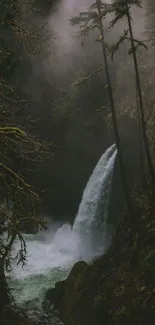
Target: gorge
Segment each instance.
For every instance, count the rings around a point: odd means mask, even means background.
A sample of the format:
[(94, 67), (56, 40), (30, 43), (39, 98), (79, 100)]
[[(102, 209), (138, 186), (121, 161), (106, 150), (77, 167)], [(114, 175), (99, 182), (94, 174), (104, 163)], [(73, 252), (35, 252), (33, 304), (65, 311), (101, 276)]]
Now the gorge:
[[(27, 258), (27, 263), (21, 271), (20, 266), (16, 265), (16, 259), (12, 267), (13, 271), (9, 284), (16, 299), (19, 305), (23, 306), (27, 305), (28, 312), (33, 316), (33, 312), (38, 317), (42, 314), (41, 304), (45, 293), (49, 288), (54, 287), (56, 281), (60, 281), (66, 277), (76, 261), (83, 260), (90, 262), (96, 257), (102, 255), (107, 249), (111, 240), (107, 222), (108, 216), (109, 201), (111, 192), (113, 172), (117, 151), (115, 145), (111, 145), (101, 157), (88, 181), (87, 185), (85, 189), (73, 227), (68, 224), (63, 225), (54, 232), (54, 225), (51, 225), (46, 233), (35, 235), (25, 235), (28, 253)], [(14, 250), (15, 255), (19, 249), (17, 240)]]
[[(91, 0), (2, 0), (0, 4), (1, 17), (0, 23), (0, 157), (0, 322), (4, 325), (58, 325), (62, 324), (69, 325), (154, 325), (155, 313), (155, 251), (154, 247), (155, 239), (154, 177), (155, 163), (155, 98), (154, 93), (155, 73), (154, 64), (155, 42), (155, 9), (153, 0), (135, 0), (105, 1), (104, 5), (98, 0), (93, 5)], [(97, 5), (103, 12), (102, 22), (105, 34), (103, 39), (99, 26), (100, 18)], [(105, 46), (111, 85), (106, 77), (104, 49)], [(152, 174), (150, 179), (150, 168), (144, 142), (148, 144), (148, 150), (152, 163)], [(109, 88), (113, 90), (114, 108), (110, 103)], [(82, 17), (86, 19), (83, 31), (78, 21)], [(115, 114), (118, 133), (114, 131), (113, 109)], [(127, 191), (122, 185), (121, 175), (125, 175)], [(143, 97), (141, 101), (137, 90), (138, 83)], [(131, 22), (133, 37), (128, 31)], [(73, 16), (77, 24), (71, 24)], [(105, 13), (104, 8), (109, 8), (110, 12)], [(135, 68), (135, 55), (138, 66)], [(127, 209), (129, 200), (131, 209)], [(113, 60), (111, 55), (116, 50)], [(121, 155), (123, 163), (119, 164)]]

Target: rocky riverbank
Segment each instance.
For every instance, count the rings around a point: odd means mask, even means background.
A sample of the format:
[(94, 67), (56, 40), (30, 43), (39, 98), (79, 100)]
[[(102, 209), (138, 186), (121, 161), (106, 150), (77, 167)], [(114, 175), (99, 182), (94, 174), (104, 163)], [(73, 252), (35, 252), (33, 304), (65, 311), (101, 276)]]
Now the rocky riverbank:
[[(129, 229), (128, 223), (126, 217), (124, 216), (117, 227), (116, 236), (110, 249), (106, 255), (101, 257), (90, 265), (88, 265), (83, 261), (76, 263), (66, 280), (61, 282), (56, 283), (55, 288), (48, 290), (44, 301), (44, 305), (52, 305), (60, 311), (60, 316), (64, 323), (68, 325), (107, 325), (111, 324), (116, 325), (126, 325), (130, 324), (145, 325), (153, 325), (155, 318), (155, 223), (154, 212), (148, 209), (145, 198), (143, 198), (142, 204), (137, 211), (138, 236), (137, 231), (133, 230), (133, 234)], [(146, 206), (144, 208), (144, 201)]]

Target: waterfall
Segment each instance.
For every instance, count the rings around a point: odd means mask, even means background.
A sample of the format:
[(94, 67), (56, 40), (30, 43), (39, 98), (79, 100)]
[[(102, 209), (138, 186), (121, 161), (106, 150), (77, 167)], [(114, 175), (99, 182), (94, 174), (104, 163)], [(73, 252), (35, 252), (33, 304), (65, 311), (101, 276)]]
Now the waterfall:
[(106, 236), (107, 222), (109, 202), (112, 182), (113, 170), (117, 152), (115, 143), (101, 156), (90, 178), (89, 179), (85, 189), (83, 195), (76, 218), (73, 227), (73, 231), (79, 234), (80, 240), (80, 244), (86, 252), (90, 251), (90, 255), (94, 252), (94, 254), (100, 253), (101, 249), (103, 254), (103, 246), (105, 250), (106, 242)]
[[(26, 242), (28, 255), (27, 256), (28, 261), (22, 270), (20, 265), (17, 265), (14, 259), (12, 261), (12, 272), (9, 284), (13, 291), (14, 297), (19, 304), (27, 308), (28, 312), (37, 318), (40, 317), (41, 307), (40, 303), (44, 294), (50, 287), (54, 286), (55, 282), (66, 278), (74, 263), (81, 259), (88, 262), (92, 260), (94, 256), (104, 254), (109, 237), (107, 230), (108, 209), (111, 190), (113, 170), (117, 151), (115, 145), (111, 145), (102, 156), (96, 166), (86, 186), (73, 227), (69, 224), (65, 224), (60, 227), (53, 224), (49, 228), (47, 232), (33, 235), (25, 234), (24, 238)], [(21, 247), (18, 239), (17, 239), (14, 246), (14, 258)]]

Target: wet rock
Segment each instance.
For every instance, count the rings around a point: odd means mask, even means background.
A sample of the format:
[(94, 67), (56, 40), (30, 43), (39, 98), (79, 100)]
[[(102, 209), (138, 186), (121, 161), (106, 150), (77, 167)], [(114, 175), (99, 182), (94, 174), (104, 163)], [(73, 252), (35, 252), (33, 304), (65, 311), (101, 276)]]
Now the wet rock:
[(49, 310), (50, 307), (50, 309), (52, 308), (53, 310), (57, 297), (57, 290), (54, 288), (52, 288), (48, 290), (45, 294), (42, 306), (45, 311)]
[(58, 312), (61, 317), (61, 318), (70, 311), (70, 310), (75, 303), (75, 302), (77, 298), (77, 291), (82, 283), (80, 283), (80, 280), (83, 273), (87, 270), (88, 266), (86, 262), (82, 261), (80, 261), (75, 264), (70, 273), (68, 277), (65, 281), (59, 281), (56, 283), (54, 288), (49, 289), (46, 293), (44, 297), (43, 305), (43, 309), (47, 311), (47, 310), (51, 309), (51, 305), (55, 309), (57, 314)]
[(77, 276), (82, 272), (86, 270), (88, 268), (88, 264), (84, 261), (80, 261), (76, 263), (73, 267), (68, 277), (68, 279), (72, 279), (72, 277)]
[(45, 295), (45, 300), (47, 300), (51, 302), (51, 304), (55, 304), (54, 303), (56, 296), (56, 292), (55, 288), (52, 288), (48, 290)]
[(43, 309), (46, 310), (50, 308), (51, 310), (51, 306), (58, 311), (60, 308), (60, 302), (63, 295), (64, 289), (64, 281), (60, 281), (56, 283), (54, 288), (49, 289), (45, 294), (43, 302)]
[(61, 319), (66, 320), (68, 319), (68, 316), (70, 312), (76, 303), (78, 299), (78, 297), (82, 289), (83, 285), (82, 279), (84, 274), (88, 268), (87, 262), (81, 261), (75, 264), (72, 269), (67, 279), (61, 283), (56, 283), (55, 287), (59, 290), (59, 298), (57, 302), (57, 307), (60, 311), (60, 315)]
[[(58, 301), (58, 308), (60, 311), (60, 317), (65, 324), (70, 325), (107, 325), (111, 324), (116, 325), (129, 325), (133, 324), (142, 325), (154, 325), (155, 313), (155, 296), (154, 283), (150, 280), (155, 272), (154, 261), (155, 251), (154, 247), (155, 237), (155, 225), (154, 214), (149, 213), (145, 219), (140, 220), (141, 224), (143, 221), (143, 231), (139, 233), (139, 241), (138, 248), (136, 245), (137, 259), (136, 264), (131, 264), (133, 253), (135, 253), (135, 246), (131, 247), (131, 238), (129, 234), (128, 225), (126, 221), (126, 214), (121, 220), (117, 227), (116, 232), (117, 236), (113, 240), (112, 246), (106, 254), (88, 265), (84, 262), (79, 262), (74, 265), (67, 279), (61, 283), (57, 283), (56, 287), (60, 293)], [(132, 233), (134, 240), (137, 238), (137, 233)]]
[(57, 283), (56, 281), (55, 287), (57, 290), (62, 292), (62, 289), (63, 291), (65, 281), (58, 281)]

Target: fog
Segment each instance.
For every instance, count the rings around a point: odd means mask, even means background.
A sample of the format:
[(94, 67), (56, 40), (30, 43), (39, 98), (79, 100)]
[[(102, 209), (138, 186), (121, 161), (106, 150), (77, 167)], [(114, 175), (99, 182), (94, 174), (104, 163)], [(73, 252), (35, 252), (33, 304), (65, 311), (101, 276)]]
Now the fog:
[[(57, 88), (63, 88), (67, 89), (68, 85), (72, 83), (78, 76), (84, 72), (91, 71), (99, 67), (104, 63), (101, 54), (100, 43), (93, 43), (98, 35), (96, 30), (86, 39), (85, 46), (81, 48), (81, 39), (77, 37), (78, 27), (72, 27), (69, 21), (71, 17), (79, 14), (79, 12), (87, 10), (92, 3), (92, 0), (61, 0), (56, 2), (56, 5), (51, 8), (51, 11), (45, 19), (47, 33), (49, 36), (44, 52), (39, 57), (31, 58), (31, 76), (29, 76), (27, 81), (24, 85), (24, 89), (31, 92), (33, 90), (37, 92), (38, 100), (41, 99), (41, 94), (42, 84), (48, 83), (49, 85), (53, 84)], [(145, 37), (144, 33), (145, 29), (145, 5), (142, 9), (134, 8), (132, 13), (134, 32), (134, 36), (144, 40)], [(106, 36), (106, 41), (111, 44), (117, 41), (118, 37), (126, 27), (126, 21), (121, 21)], [(40, 21), (38, 19), (38, 26), (40, 25)], [(112, 17), (108, 17), (109, 20)]]
[[(70, 84), (79, 73), (84, 70), (86, 66), (92, 66), (99, 67), (102, 63), (102, 58), (100, 55), (100, 44), (94, 42), (97, 35), (97, 31), (94, 31), (86, 40), (84, 48), (81, 48), (81, 39), (77, 37), (78, 27), (72, 27), (69, 21), (70, 17), (78, 15), (81, 12), (87, 10), (92, 3), (92, 0), (64, 0), (59, 2), (51, 11), (47, 20), (49, 34), (52, 35), (48, 45), (48, 51), (50, 54), (44, 61), (42, 66), (47, 77), (52, 72), (53, 76), (56, 80), (56, 84), (60, 85), (66, 83), (66, 78)], [(132, 13), (134, 32), (135, 37), (144, 38), (145, 14), (145, 7), (141, 9), (134, 8)], [(125, 21), (121, 21), (106, 36), (108, 43), (113, 43), (118, 40), (118, 36), (126, 27)], [(109, 20), (112, 17), (108, 17)]]
[[(30, 95), (35, 93), (35, 97), (36, 101), (33, 100), (30, 108), (34, 115), (33, 119), (38, 121), (40, 117), (40, 112), (45, 119), (41, 118), (41, 122), (36, 123), (37, 132), (42, 135), (58, 141), (64, 147), (57, 151), (47, 173), (50, 185), (54, 188), (51, 200), (50, 193), (47, 199), (50, 212), (54, 213), (54, 219), (59, 213), (66, 220), (68, 220), (68, 213), (73, 217), (80, 201), (80, 196), (88, 176), (99, 156), (110, 143), (112, 138), (112, 129), (107, 130), (105, 115), (97, 114), (92, 118), (91, 114), (99, 107), (107, 104), (108, 98), (106, 88), (104, 93), (104, 73), (101, 73), (93, 79), (91, 86), (93, 95), (83, 87), (85, 92), (85, 98), (82, 93), (81, 88), (77, 96), (69, 101), (65, 96), (69, 94), (74, 95), (74, 91), (70, 90), (70, 86), (79, 75), (84, 73), (88, 74), (103, 65), (103, 59), (100, 44), (94, 43), (95, 35), (90, 35), (83, 48), (80, 45), (80, 39), (76, 38), (77, 32), (77, 28), (72, 27), (69, 22), (69, 18), (88, 8), (92, 1), (90, 0), (60, 0), (55, 7), (53, 7), (44, 18), (46, 25), (47, 33), (50, 37), (43, 52), (39, 56), (29, 57), (31, 69), (22, 69), (24, 82), (21, 81), (22, 75), (20, 69), (20, 80), (22, 89)], [(126, 94), (130, 96), (130, 100), (134, 102), (135, 96), (134, 84), (135, 80), (131, 66), (126, 65), (127, 77), (124, 83), (124, 75), (120, 77), (122, 83), (120, 88), (116, 80), (116, 73), (118, 78), (119, 63), (122, 66), (122, 60), (128, 60), (128, 55), (126, 49), (122, 48), (121, 55), (119, 53), (112, 63), (110, 59), (111, 76), (113, 87), (119, 103), (121, 98), (125, 98)], [(133, 171), (137, 172), (135, 165), (139, 151), (137, 151), (138, 141), (137, 128), (127, 116), (120, 121), (120, 131), (126, 159), (128, 170), (133, 176)], [(141, 39), (145, 37), (144, 33), (145, 29), (145, 7), (141, 9), (134, 8), (132, 13), (135, 36)], [(117, 38), (117, 34), (123, 31), (126, 26), (124, 20), (107, 35), (107, 42), (114, 43)], [(132, 168), (131, 154), (134, 146), (134, 161), (133, 159), (134, 168)], [(38, 27), (42, 20), (42, 16), (37, 17)], [(63, 90), (66, 102), (63, 108)], [(56, 96), (56, 105), (51, 99)], [(116, 180), (118, 190), (119, 174)], [(131, 129), (132, 131), (132, 137), (137, 140), (131, 141)], [(95, 103), (96, 97), (99, 102)], [(59, 101), (62, 96), (62, 102)], [(115, 193), (116, 201), (118, 200)], [(58, 202), (62, 202), (61, 206)]]

